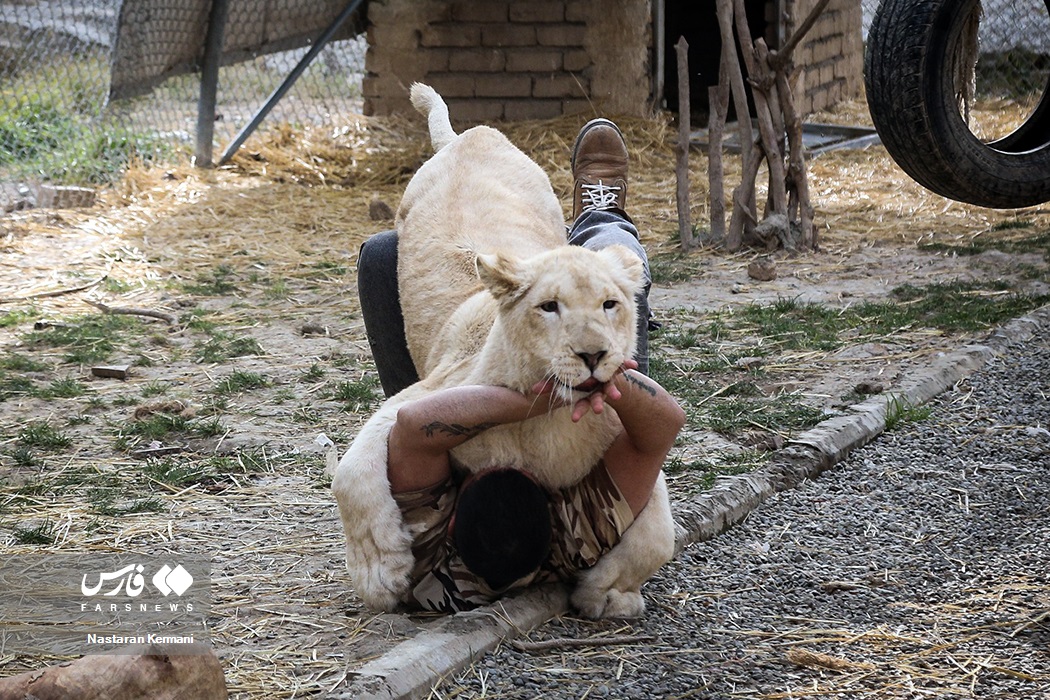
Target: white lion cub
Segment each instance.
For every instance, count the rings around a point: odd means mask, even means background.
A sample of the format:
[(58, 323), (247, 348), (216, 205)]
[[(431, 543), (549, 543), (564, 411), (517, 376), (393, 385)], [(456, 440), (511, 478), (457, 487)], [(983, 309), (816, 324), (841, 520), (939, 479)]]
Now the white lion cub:
[[(544, 171), (496, 130), (479, 125), (458, 135), (452, 129), (445, 103), (432, 88), (417, 83), (411, 89), (412, 104), (427, 117), (435, 155), (423, 164), (407, 186), (397, 214), (399, 285), (409, 350), (423, 380), (388, 400), (364, 426), (335, 470), (333, 486), (345, 532), (347, 567), (359, 596), (370, 608), (391, 609), (406, 597), (412, 563), (411, 533), (406, 531), (387, 482), (387, 437), (402, 403), (440, 388), (464, 384), (500, 385), (524, 392), (546, 378), (554, 378), (564, 399), (586, 397), (591, 374), (580, 353), (602, 357), (592, 375), (600, 382), (608, 381), (635, 349), (635, 297), (641, 287), (641, 261), (628, 250), (616, 245), (597, 252), (567, 245), (562, 211)], [(547, 487), (564, 487), (580, 481), (597, 463), (621, 428), (613, 409), (572, 422), (566, 407), (526, 421), (491, 428), (452, 451), (455, 463), (472, 472), (498, 465), (525, 468)], [(649, 501), (617, 546), (579, 576), (571, 601), (585, 615), (593, 617), (636, 617), (645, 610), (639, 587), (674, 554), (674, 526), (662, 473)], [(549, 300), (557, 300), (560, 312), (539, 317), (531, 311)]]

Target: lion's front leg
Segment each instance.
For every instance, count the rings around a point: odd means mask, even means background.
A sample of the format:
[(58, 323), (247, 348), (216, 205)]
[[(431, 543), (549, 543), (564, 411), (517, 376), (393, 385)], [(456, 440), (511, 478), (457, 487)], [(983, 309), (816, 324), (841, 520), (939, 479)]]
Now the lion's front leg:
[(595, 566), (581, 573), (571, 597), (572, 605), (588, 618), (637, 618), (644, 613), (645, 603), (640, 591), (641, 586), (664, 564), (674, 555), (675, 528), (664, 476), (661, 472), (646, 506), (627, 530), (617, 545), (600, 559)]
[(357, 593), (368, 608), (378, 610), (393, 610), (410, 587), (409, 578), (414, 561), (411, 549), (411, 535), (405, 529), (400, 511), (391, 494), (387, 474), (387, 437), (396, 417), (396, 409), (383, 408), (367, 423), (339, 463), (333, 478), (332, 489), (338, 503), (346, 540), (346, 566)]

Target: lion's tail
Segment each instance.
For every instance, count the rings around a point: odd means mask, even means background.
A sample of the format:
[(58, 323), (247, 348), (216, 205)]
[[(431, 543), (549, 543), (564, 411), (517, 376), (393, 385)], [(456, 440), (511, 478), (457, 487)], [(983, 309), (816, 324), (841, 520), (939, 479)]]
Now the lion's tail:
[(410, 91), (410, 96), (413, 106), (428, 119), (428, 126), (433, 147), (436, 151), (441, 149), (455, 138), (456, 134), (451, 125), (447, 106), (438, 93), (430, 86), (417, 82), (412, 84)]

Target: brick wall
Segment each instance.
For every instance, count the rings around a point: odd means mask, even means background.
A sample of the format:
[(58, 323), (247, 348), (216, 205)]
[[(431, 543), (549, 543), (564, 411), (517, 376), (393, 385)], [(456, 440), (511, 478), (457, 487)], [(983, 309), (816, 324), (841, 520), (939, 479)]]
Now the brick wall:
[[(410, 111), (407, 89), (414, 80), (429, 83), (446, 99), (454, 122), (466, 123), (544, 118), (587, 112), (615, 115), (645, 115), (652, 107), (652, 0), (371, 0), (368, 6), (368, 45), (363, 93), (365, 114), (387, 114)], [(862, 62), (860, 0), (833, 0), (796, 54), (796, 64), (803, 67), (797, 90), (798, 109), (806, 114), (860, 93)], [(800, 21), (817, 0), (788, 0), (789, 14)], [(795, 28), (788, 24), (785, 37)]]
[[(794, 54), (795, 64), (802, 69), (795, 92), (797, 109), (803, 114), (824, 110), (845, 99), (860, 96), (862, 91), (863, 49), (861, 33), (861, 4), (859, 0), (832, 0)], [(791, 20), (785, 28), (785, 38), (791, 35), (797, 22), (803, 21), (817, 0), (795, 0), (789, 4)]]
[(615, 113), (642, 114), (648, 99), (649, 1), (612, 2), (581, 0), (373, 0), (369, 5), (369, 44), (363, 88), (366, 114), (387, 114), (408, 109), (407, 88), (416, 79), (432, 85), (447, 101), (454, 121), (468, 122), (546, 118), (589, 111), (597, 101)]

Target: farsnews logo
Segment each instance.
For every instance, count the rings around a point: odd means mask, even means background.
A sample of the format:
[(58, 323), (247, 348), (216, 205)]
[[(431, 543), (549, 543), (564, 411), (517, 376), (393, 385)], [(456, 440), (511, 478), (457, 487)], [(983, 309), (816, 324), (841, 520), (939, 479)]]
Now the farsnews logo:
[[(94, 582), (93, 575), (83, 574), (80, 592), (85, 596), (91, 597), (96, 595), (111, 596), (120, 595), (122, 590), (128, 597), (138, 597), (145, 589), (144, 567), (140, 564), (130, 564), (116, 571), (97, 574), (97, 582)], [(173, 593), (180, 597), (192, 586), (194, 578), (180, 563), (174, 568), (165, 563), (152, 577), (151, 581), (154, 588), (165, 597)]]

